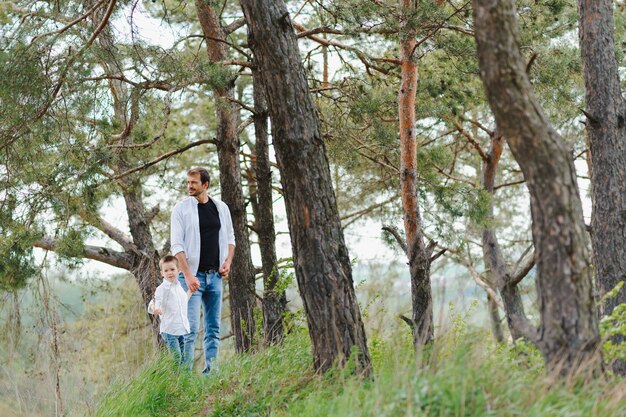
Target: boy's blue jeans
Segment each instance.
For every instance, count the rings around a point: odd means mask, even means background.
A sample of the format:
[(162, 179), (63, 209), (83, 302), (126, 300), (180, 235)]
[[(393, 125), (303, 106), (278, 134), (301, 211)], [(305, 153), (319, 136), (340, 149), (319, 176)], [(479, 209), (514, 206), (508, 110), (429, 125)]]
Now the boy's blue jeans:
[(161, 333), (161, 336), (168, 350), (174, 357), (177, 363), (181, 364), (185, 364), (190, 361), (187, 356), (188, 352), (187, 352), (185, 339), (186, 335), (174, 335), (166, 333)]
[[(200, 282), (200, 286), (198, 290), (194, 292), (188, 302), (188, 317), (190, 325), (190, 333), (185, 336), (185, 354), (183, 355), (187, 361), (182, 362), (188, 364), (190, 371), (193, 366), (195, 339), (199, 331), (200, 325), (200, 306), (202, 305), (204, 332), (203, 347), (206, 365), (202, 373), (209, 373), (212, 361), (217, 357), (220, 341), (220, 331), (222, 296), (223, 288), (221, 275), (217, 272), (209, 274), (202, 272), (198, 272), (196, 276)], [(178, 278), (181, 285), (185, 291), (189, 290), (181, 272)]]

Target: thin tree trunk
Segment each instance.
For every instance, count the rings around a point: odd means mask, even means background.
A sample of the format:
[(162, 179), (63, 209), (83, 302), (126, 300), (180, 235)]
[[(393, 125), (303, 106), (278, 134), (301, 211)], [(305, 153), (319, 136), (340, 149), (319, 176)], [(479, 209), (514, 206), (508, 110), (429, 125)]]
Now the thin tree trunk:
[[(521, 295), (516, 283), (513, 282), (514, 276), (510, 271), (505, 262), (496, 234), (491, 225), (483, 228), (482, 241), (483, 258), (486, 266), (490, 269), (492, 276), (501, 295), (509, 330), (514, 341), (525, 335), (531, 334), (533, 339), (535, 330), (527, 318), (524, 309)], [(491, 222), (494, 218), (493, 205), (494, 187), (498, 164), (503, 150), (504, 138), (500, 135), (494, 132), (491, 136), (491, 143), (487, 158), (483, 163), (483, 187), (490, 195), (490, 202), (488, 210), (488, 218)]]
[(313, 348), (314, 368), (321, 373), (336, 364), (343, 365), (356, 350), (356, 370), (366, 374), (370, 372), (370, 360), (365, 333), (353, 285), (351, 266), (342, 231), (318, 117), (310, 95), (299, 52), (296, 37), (285, 4), (279, 0), (242, 0), (241, 4), (248, 24), (249, 42), (263, 80), (272, 124), (272, 132), (285, 200), (297, 281), (303, 301)]
[[(586, 111), (587, 119), (586, 128), (590, 149), (591, 163), (592, 205), (591, 232), (597, 285), (602, 295), (614, 288), (621, 280), (626, 282), (626, 105), (621, 90), (617, 60), (615, 55), (613, 9), (614, 4), (613, 0), (578, 0), (580, 48), (582, 54), (586, 92)], [(610, 315), (616, 306), (626, 302), (626, 289), (622, 289), (617, 297), (607, 301), (602, 310), (602, 314)], [(626, 361), (618, 360), (612, 366), (615, 372), (622, 375), (626, 374)], [(618, 335), (611, 340), (617, 344), (626, 342), (625, 335)]]
[[(218, 121), (217, 136), (217, 145), (220, 173), (220, 180), (222, 199), (230, 208), (237, 245), (230, 275), (229, 286), (232, 330), (236, 341), (236, 347), (239, 352), (246, 351), (253, 347), (255, 330), (254, 310), (256, 306), (255, 279), (254, 267), (251, 256), (246, 214), (246, 207), (242, 185), (237, 128), (238, 115), (233, 101), (235, 84), (233, 78), (226, 87), (213, 89), (217, 102), (216, 112)], [(197, 13), (205, 38), (209, 57), (212, 62), (220, 62), (227, 58), (224, 32), (211, 0), (195, 0)]]
[(253, 75), (254, 117), (255, 135), (255, 154), (256, 158), (253, 166), (257, 183), (257, 206), (255, 214), (255, 220), (260, 249), (264, 282), (263, 309), (263, 320), (265, 344), (274, 344), (282, 341), (284, 334), (284, 316), (286, 312), (287, 299), (284, 288), (277, 288), (280, 276), (280, 272), (277, 267), (277, 261), (275, 245), (275, 233), (273, 211), (272, 184), (272, 174), (270, 166), (268, 134), (268, 111), (261, 77), (256, 66), (252, 69)]
[(431, 342), (434, 336), (432, 298), (430, 275), (430, 251), (425, 246), (418, 201), (417, 188), (417, 147), (415, 123), (416, 123), (415, 106), (418, 74), (416, 51), (417, 46), (416, 33), (410, 18), (415, 12), (414, 3), (409, 0), (402, 0), (403, 16), (400, 28), (401, 66), (401, 84), (398, 97), (400, 128), (401, 165), (400, 171), (402, 204), (407, 245), (407, 253), (411, 278), (413, 321), (412, 328), (415, 348), (417, 348)]
[(473, 0), (476, 38), (481, 75), (498, 128), (507, 139), (510, 147), (524, 174), (530, 193), (533, 239), (536, 253), (537, 285), (541, 326), (533, 341), (538, 345), (544, 357), (549, 372), (564, 375), (585, 368), (598, 373), (602, 368), (597, 318), (592, 295), (592, 279), (580, 198), (572, 157), (566, 145), (544, 116), (533, 93), (517, 43), (517, 25), (513, 0)]
[(489, 294), (487, 294), (488, 310), (492, 332), (495, 338), (498, 343), (504, 343), (504, 334), (502, 330), (500, 314), (498, 305), (495, 299)]
[(62, 395), (61, 384), (61, 360), (59, 346), (59, 334), (56, 310), (50, 301), (50, 295), (49, 284), (47, 274), (44, 274), (41, 278), (43, 313), (46, 324), (50, 326), (51, 332), (50, 348), (51, 350), (51, 360), (53, 365), (54, 379), (55, 405), (55, 417), (61, 417), (65, 416), (64, 404)]

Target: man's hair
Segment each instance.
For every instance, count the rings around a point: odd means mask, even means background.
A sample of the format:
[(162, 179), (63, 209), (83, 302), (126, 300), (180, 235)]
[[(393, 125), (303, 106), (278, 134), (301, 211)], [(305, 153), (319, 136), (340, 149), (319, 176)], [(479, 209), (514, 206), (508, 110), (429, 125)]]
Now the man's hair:
[(159, 266), (161, 266), (165, 263), (169, 263), (172, 262), (176, 264), (177, 268), (179, 267), (179, 262), (177, 258), (175, 256), (171, 255), (166, 255), (162, 257), (161, 257), (159, 261)]
[(205, 168), (201, 167), (191, 168), (187, 173), (187, 175), (199, 175), (202, 184), (207, 183), (211, 184), (210, 183), (210, 175), (208, 171)]

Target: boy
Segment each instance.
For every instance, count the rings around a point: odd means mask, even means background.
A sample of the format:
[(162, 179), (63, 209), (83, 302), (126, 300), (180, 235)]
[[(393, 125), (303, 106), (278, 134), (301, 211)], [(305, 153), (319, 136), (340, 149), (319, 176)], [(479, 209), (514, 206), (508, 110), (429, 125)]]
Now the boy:
[(190, 327), (188, 319), (187, 303), (191, 295), (191, 291), (184, 291), (178, 280), (179, 268), (178, 259), (170, 254), (161, 258), (159, 262), (161, 275), (164, 277), (163, 283), (156, 288), (154, 300), (151, 301), (148, 307), (148, 312), (161, 317), (160, 329), (161, 335), (169, 351), (173, 353), (178, 362), (184, 364), (191, 364), (193, 357), (186, 357), (185, 342), (185, 337), (190, 331)]

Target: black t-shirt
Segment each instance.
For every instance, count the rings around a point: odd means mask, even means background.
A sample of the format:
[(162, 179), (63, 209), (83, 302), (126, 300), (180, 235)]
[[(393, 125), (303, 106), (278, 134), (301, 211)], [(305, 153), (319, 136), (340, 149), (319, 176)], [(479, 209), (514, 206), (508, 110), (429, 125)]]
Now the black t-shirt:
[(219, 233), (221, 226), (218, 210), (214, 202), (210, 198), (207, 203), (202, 204), (198, 203), (198, 210), (200, 229), (200, 238), (201, 243), (200, 250), (200, 259), (198, 271), (219, 270)]

